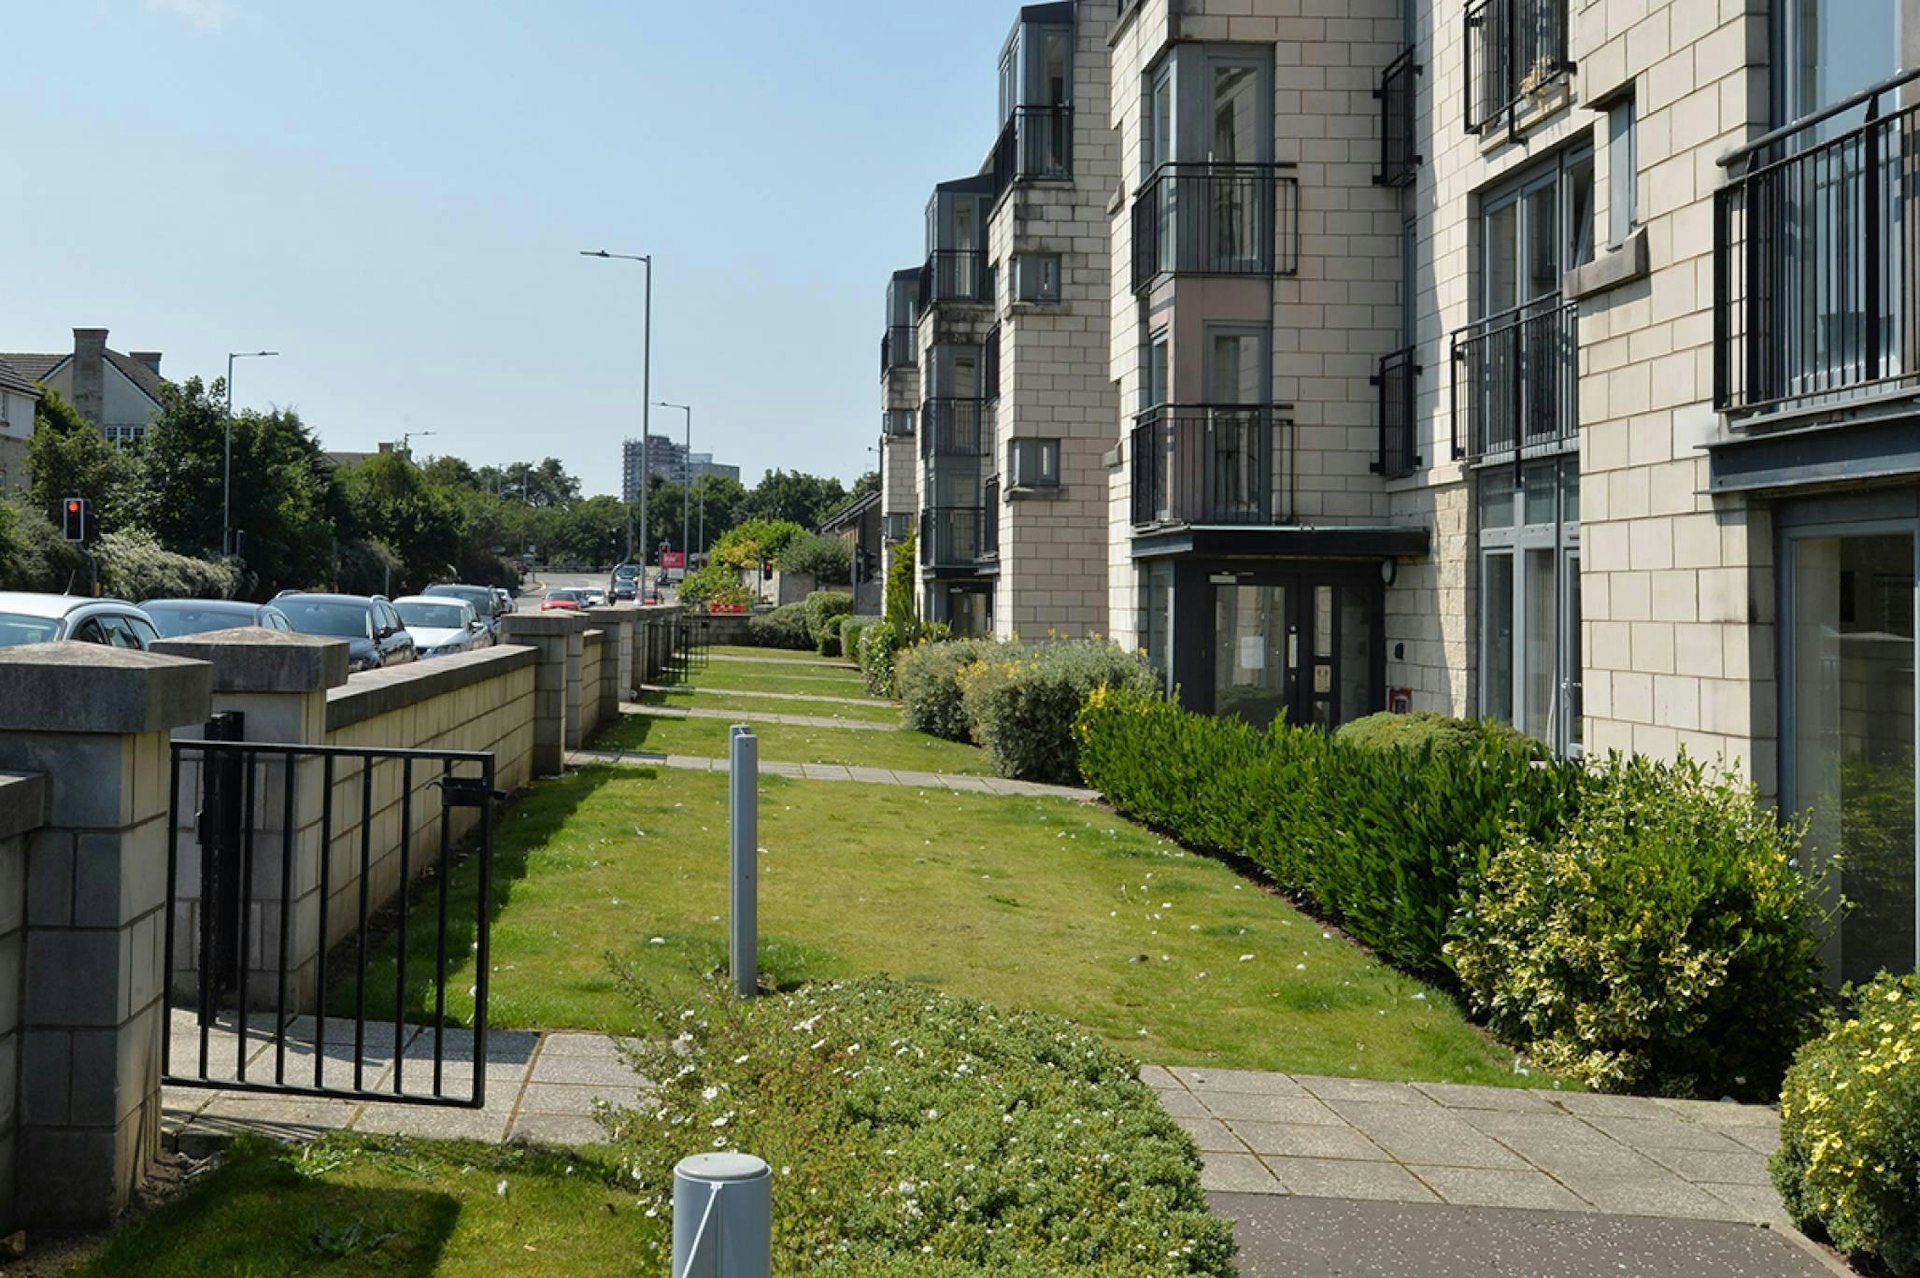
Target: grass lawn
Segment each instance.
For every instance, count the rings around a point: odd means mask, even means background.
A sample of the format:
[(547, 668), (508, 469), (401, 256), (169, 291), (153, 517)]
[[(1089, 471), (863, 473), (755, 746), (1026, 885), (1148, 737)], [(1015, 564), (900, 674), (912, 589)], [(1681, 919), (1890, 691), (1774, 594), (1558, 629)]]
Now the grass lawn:
[[(1378, 963), (1222, 863), (1193, 855), (1090, 804), (764, 778), (762, 791), (760, 903), (763, 979), (776, 984), (883, 973), (999, 1004), (1063, 1014), (1145, 1061), (1434, 1081), (1513, 1083), (1508, 1054), (1471, 1027), (1448, 998)], [(726, 948), (726, 776), (612, 768), (584, 770), (536, 788), (497, 827), (492, 1017), (498, 1025), (631, 1031), (631, 1011), (614, 978), (610, 957), (630, 964), (646, 982), (675, 997), (724, 963)], [(450, 1011), (469, 1017), (470, 966), (451, 979)], [(429, 972), (430, 928), (419, 928), (412, 974)], [(389, 958), (373, 976), (374, 1004), (393, 986)], [(458, 870), (453, 888), (469, 901), (475, 888), (470, 864)], [(424, 985), (409, 998), (417, 1008), (431, 999)], [(455, 937), (454, 953), (467, 954), (469, 937)]]
[[(753, 724), (762, 760), (795, 763), (816, 763), (965, 775), (991, 775), (985, 753), (974, 746), (952, 742), (913, 731), (893, 733), (771, 724)], [(721, 758), (727, 757), (729, 722), (717, 719), (674, 720), (627, 713), (597, 733), (590, 748)]]
[(781, 666), (770, 663), (722, 662), (715, 661), (689, 679), (688, 686), (719, 691), (760, 691), (839, 697), (886, 704), (886, 700), (868, 695), (858, 675), (829, 667)]
[(743, 645), (712, 645), (708, 651), (715, 655), (738, 657), (770, 662), (812, 665), (841, 670), (856, 670), (855, 664), (839, 658), (823, 657), (814, 652), (790, 649), (780, 649)]
[[(649, 692), (643, 698), (644, 703), (671, 707), (735, 711), (841, 719), (852, 721), (893, 724), (901, 723), (899, 710), (890, 703), (863, 700), (859, 702), (795, 701), (703, 691), (674, 690), (665, 693)], [(831, 693), (812, 694), (826, 697)]]
[(520, 1147), (334, 1136), (300, 1149), (251, 1139), (237, 1144), (222, 1165), (192, 1192), (120, 1230), (80, 1274), (90, 1278), (137, 1273), (153, 1278), (226, 1278), (230, 1275), (396, 1275), (607, 1276), (664, 1271), (671, 1245), (664, 1215), (648, 1218), (612, 1168), (590, 1152), (548, 1152)]

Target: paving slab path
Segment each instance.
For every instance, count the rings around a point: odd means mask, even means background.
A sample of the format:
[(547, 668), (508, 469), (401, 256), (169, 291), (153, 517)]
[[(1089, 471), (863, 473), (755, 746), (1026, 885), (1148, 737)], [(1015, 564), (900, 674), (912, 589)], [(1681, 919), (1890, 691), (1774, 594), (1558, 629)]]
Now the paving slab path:
[(644, 684), (640, 691), (656, 693), (690, 693), (732, 698), (736, 697), (798, 702), (871, 707), (890, 704), (875, 698), (854, 698), (812, 694), (787, 693), (699, 687), (683, 685)]
[[(1088, 802), (1098, 799), (1097, 791), (979, 776), (966, 776), (838, 765), (806, 764), (762, 760), (758, 765), (762, 774), (810, 780), (890, 785), (1022, 797), (1046, 796)], [(602, 765), (666, 768), (676, 770), (726, 773), (729, 769), (728, 759), (693, 756), (666, 755), (635, 751), (572, 750), (564, 756), (567, 767)], [(849, 726), (836, 722), (833, 727)]]
[(663, 719), (699, 719), (757, 723), (814, 728), (825, 728), (897, 733), (905, 730), (903, 725), (843, 719), (821, 716), (795, 715), (761, 711), (725, 710), (632, 703), (622, 703), (621, 713)]

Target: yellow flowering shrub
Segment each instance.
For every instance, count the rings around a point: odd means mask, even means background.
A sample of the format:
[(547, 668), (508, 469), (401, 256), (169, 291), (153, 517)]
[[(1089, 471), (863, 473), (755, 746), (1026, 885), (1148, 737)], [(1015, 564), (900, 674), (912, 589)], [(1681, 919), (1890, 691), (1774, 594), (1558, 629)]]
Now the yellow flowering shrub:
[(1851, 1014), (1831, 1017), (1826, 1035), (1806, 1045), (1787, 1075), (1781, 1100), (1782, 1146), (1771, 1162), (1772, 1175), (1790, 1216), (1804, 1231), (1823, 1231), (1836, 1247), (1854, 1257), (1872, 1257), (1898, 1278), (1920, 1275), (1920, 975), (1886, 976), (1851, 992)]

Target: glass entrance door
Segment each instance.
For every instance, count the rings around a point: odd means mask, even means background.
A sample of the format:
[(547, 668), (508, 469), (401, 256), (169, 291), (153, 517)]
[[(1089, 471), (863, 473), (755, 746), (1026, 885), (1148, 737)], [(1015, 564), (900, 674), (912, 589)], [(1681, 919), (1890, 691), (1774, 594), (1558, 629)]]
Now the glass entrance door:
[(1829, 947), (1830, 975), (1838, 981), (1864, 981), (1884, 970), (1907, 973), (1920, 964), (1916, 854), (1915, 721), (1915, 529), (1910, 525), (1855, 533), (1791, 536), (1787, 542), (1788, 606), (1784, 620), (1788, 647), (1785, 740), (1788, 807), (1806, 816), (1815, 864), (1839, 857), (1838, 891), (1852, 904)]
[(1260, 582), (1222, 576), (1214, 578), (1213, 712), (1261, 727), (1280, 721), (1332, 729), (1381, 708), (1376, 645), (1380, 596), (1378, 587), (1359, 579), (1334, 579), (1306, 572), (1280, 575), (1263, 574)]

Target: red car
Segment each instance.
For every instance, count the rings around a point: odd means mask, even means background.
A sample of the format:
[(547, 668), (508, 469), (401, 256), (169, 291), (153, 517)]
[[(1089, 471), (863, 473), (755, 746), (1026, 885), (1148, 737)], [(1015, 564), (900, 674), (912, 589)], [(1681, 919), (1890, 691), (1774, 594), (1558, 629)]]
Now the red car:
[(583, 601), (586, 593), (584, 590), (563, 588), (550, 591), (541, 602), (540, 611), (579, 611), (584, 607)]

